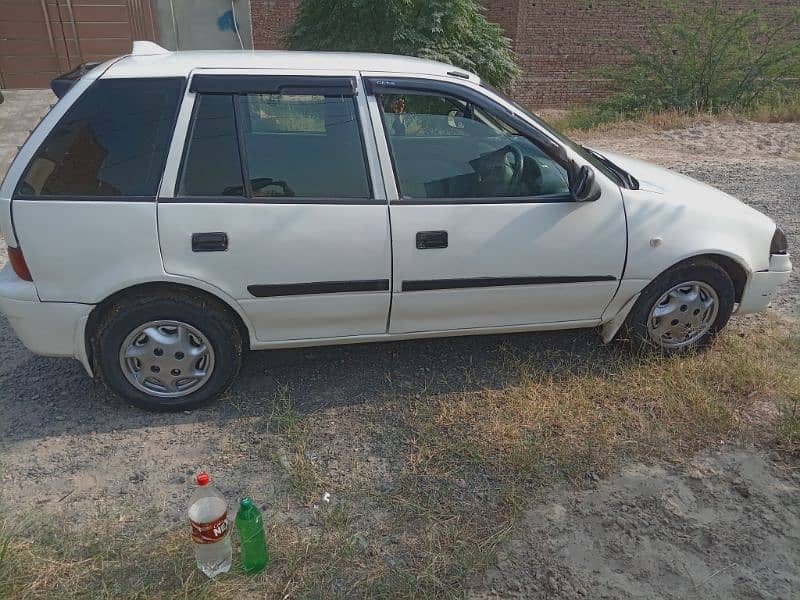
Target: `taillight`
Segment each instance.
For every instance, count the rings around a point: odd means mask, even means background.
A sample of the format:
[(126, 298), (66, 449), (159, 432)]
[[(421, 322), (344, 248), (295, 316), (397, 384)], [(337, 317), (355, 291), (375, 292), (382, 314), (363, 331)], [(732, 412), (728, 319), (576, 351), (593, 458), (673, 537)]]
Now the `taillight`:
[(16, 247), (8, 246), (8, 253), (9, 261), (14, 271), (19, 278), (23, 280), (32, 282), (33, 280), (21, 249)]

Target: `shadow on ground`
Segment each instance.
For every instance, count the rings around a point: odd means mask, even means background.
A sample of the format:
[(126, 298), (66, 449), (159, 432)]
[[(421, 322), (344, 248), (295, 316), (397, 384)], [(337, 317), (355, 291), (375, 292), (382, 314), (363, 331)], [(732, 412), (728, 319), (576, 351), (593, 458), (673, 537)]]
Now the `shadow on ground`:
[(0, 436), (8, 443), (69, 433), (119, 431), (144, 427), (210, 421), (220, 424), (229, 419), (265, 415), (281, 390), (290, 390), (294, 410), (299, 416), (324, 408), (345, 406), (405, 396), (415, 397), (502, 387), (517, 381), (520, 362), (544, 371), (613, 370), (636, 358), (621, 344), (603, 346), (595, 330), (464, 337), (253, 352), (246, 356), (240, 376), (230, 391), (217, 402), (189, 413), (155, 414), (130, 406), (87, 376), (76, 360), (39, 357), (24, 349), (5, 320), (0, 317)]

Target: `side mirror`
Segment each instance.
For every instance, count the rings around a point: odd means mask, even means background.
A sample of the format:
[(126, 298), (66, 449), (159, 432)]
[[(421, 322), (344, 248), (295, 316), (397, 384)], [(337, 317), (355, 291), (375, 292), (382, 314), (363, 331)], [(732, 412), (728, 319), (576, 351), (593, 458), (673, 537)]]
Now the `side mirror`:
[(570, 190), (575, 201), (580, 202), (588, 202), (597, 200), (601, 194), (601, 190), (595, 179), (594, 171), (588, 165), (583, 165), (576, 172), (573, 168), (573, 177), (570, 178)]

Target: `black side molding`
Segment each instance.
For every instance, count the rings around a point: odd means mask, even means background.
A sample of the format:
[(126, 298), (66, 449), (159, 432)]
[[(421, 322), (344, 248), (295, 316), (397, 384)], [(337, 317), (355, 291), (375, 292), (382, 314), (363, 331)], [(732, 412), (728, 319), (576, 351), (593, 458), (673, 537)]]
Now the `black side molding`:
[(281, 284), (259, 285), (250, 285), (247, 289), (250, 294), (256, 297), (272, 297), (340, 293), (389, 291), (390, 283), (388, 279), (379, 279), (377, 280), (358, 280)]
[(56, 78), (52, 80), (50, 86), (52, 90), (59, 99), (63, 97), (84, 75), (102, 63), (95, 60), (95, 62), (87, 62), (80, 65), (71, 71), (60, 75)]
[(534, 277), (493, 277), (465, 278), (430, 280), (418, 280), (402, 281), (402, 291), (407, 292), (454, 289), (538, 285), (580, 283), (610, 281), (616, 281), (616, 277), (610, 276), (556, 276)]

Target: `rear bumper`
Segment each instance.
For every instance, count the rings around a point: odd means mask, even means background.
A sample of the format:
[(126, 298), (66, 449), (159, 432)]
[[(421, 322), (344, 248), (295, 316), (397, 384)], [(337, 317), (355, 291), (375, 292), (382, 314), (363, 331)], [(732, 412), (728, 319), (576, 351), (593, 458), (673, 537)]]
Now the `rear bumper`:
[(86, 323), (93, 306), (84, 304), (55, 302), (41, 302), (38, 298), (33, 284), (19, 279), (8, 264), (0, 273), (0, 310), (7, 318), (12, 328), (22, 343), (34, 353), (47, 356), (72, 357), (81, 361), (91, 374), (86, 355), (84, 332)]
[(789, 255), (772, 255), (770, 262), (770, 268), (766, 271), (753, 272), (747, 282), (736, 314), (747, 314), (761, 311), (767, 308), (772, 301), (779, 286), (788, 282), (791, 276), (792, 264)]

